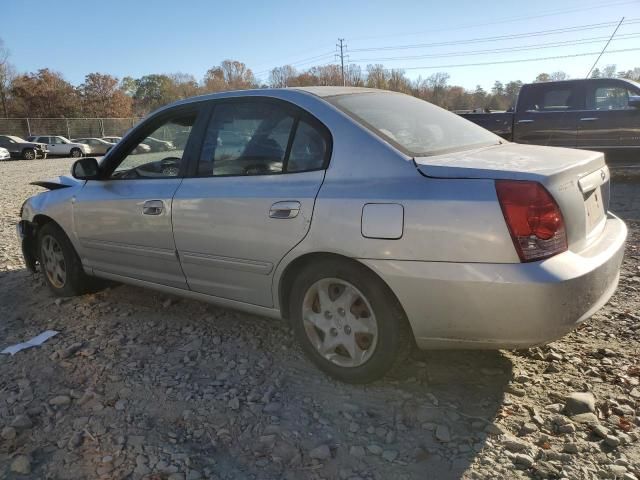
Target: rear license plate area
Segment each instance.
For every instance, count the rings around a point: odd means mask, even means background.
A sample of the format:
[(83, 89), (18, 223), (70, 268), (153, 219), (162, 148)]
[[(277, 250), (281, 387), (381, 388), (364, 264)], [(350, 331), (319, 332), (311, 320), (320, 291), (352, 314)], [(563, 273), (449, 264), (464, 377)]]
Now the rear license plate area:
[(587, 232), (591, 232), (603, 219), (605, 215), (604, 202), (600, 185), (585, 196), (585, 208)]

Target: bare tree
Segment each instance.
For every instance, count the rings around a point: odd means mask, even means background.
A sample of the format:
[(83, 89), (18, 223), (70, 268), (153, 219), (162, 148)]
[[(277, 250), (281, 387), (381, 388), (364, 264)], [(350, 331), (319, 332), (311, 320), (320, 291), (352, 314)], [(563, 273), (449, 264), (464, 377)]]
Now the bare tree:
[(3, 116), (8, 118), (8, 99), (10, 92), (12, 83), (15, 76), (15, 70), (8, 60), (10, 51), (4, 46), (4, 41), (0, 38), (0, 105), (2, 108)]
[(269, 77), (269, 85), (274, 88), (290, 87), (295, 85), (295, 80), (298, 74), (295, 68), (290, 65), (285, 65), (280, 67), (276, 67), (271, 70)]
[(555, 81), (557, 81), (566, 80), (570, 78), (568, 74), (563, 71), (555, 71), (557, 72), (553, 72), (550, 76), (550, 80)]

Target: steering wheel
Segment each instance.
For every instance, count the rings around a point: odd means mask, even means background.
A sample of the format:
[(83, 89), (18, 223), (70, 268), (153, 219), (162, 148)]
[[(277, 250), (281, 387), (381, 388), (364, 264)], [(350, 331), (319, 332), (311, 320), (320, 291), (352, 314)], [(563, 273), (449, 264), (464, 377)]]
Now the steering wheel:
[(176, 157), (166, 157), (160, 161), (161, 169), (161, 173), (166, 176), (174, 177), (179, 175), (179, 164), (182, 158)]
[(257, 163), (255, 164), (251, 164), (246, 166), (243, 171), (244, 175), (253, 175), (258, 174), (269, 173), (270, 169), (268, 165), (263, 163)]

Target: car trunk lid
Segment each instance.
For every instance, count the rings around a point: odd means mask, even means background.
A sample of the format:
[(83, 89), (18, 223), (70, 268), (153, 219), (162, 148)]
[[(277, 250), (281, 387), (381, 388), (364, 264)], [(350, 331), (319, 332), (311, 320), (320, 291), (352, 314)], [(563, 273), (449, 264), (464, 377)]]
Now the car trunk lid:
[(561, 209), (566, 227), (569, 250), (580, 251), (590, 244), (603, 231), (609, 200), (609, 187), (610, 175), (602, 153), (572, 149), (566, 149), (509, 143), (462, 152), (426, 157), (418, 157), (413, 160), (421, 174), (429, 177), (459, 179), (526, 180), (540, 182), (552, 195)]

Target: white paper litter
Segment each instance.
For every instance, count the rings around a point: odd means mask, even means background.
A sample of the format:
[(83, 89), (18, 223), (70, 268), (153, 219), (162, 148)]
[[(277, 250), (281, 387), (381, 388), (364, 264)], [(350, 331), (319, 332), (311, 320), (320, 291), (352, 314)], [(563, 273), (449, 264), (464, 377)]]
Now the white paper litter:
[(9, 354), (13, 355), (18, 352), (25, 349), (41, 345), (46, 341), (59, 333), (60, 332), (52, 330), (48, 330), (36, 336), (26, 342), (13, 345), (6, 348), (0, 352), (0, 354)]

